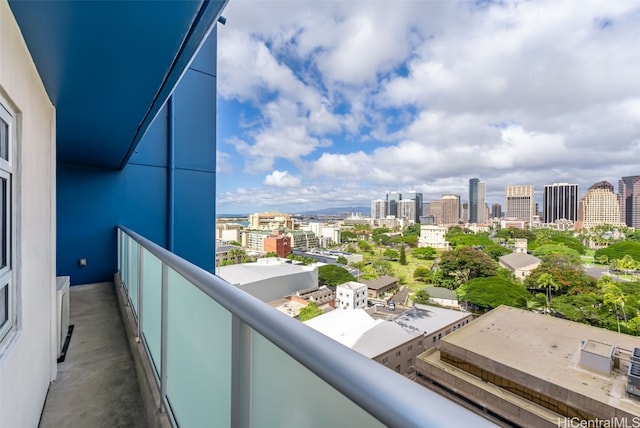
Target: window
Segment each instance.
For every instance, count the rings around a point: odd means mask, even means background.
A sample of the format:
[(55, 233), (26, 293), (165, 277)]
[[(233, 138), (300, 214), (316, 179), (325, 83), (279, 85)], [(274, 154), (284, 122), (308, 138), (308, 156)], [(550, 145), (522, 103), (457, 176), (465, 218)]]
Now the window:
[(401, 351), (397, 351), (396, 353), (396, 357), (400, 357), (401, 353)]
[(388, 357), (384, 357), (382, 361), (382, 363), (386, 365), (388, 362)]
[(0, 102), (0, 342), (4, 340), (15, 325), (15, 291), (13, 287), (12, 254), (11, 248), (12, 240), (12, 217), (13, 209), (12, 205), (13, 169), (13, 151), (12, 147), (15, 134), (13, 116)]
[(401, 367), (400, 365), (396, 365), (395, 369), (396, 371), (396, 372), (400, 373), (401, 371)]
[(409, 345), (408, 347), (408, 351), (411, 351), (413, 349), (413, 345)]

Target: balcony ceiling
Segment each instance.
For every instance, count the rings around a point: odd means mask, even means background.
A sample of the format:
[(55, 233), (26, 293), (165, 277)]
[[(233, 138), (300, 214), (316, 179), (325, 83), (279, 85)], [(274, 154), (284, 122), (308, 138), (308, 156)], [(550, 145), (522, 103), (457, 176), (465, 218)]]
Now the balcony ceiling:
[(50, 98), (57, 110), (57, 144), (58, 162), (62, 163), (111, 168), (123, 168), (144, 132), (169, 95), (201, 43), (217, 20), (227, 0), (215, 1), (194, 0), (190, 1), (169, 0), (151, 1), (76, 1), (70, 0), (40, 1), (10, 0), (10, 5)]

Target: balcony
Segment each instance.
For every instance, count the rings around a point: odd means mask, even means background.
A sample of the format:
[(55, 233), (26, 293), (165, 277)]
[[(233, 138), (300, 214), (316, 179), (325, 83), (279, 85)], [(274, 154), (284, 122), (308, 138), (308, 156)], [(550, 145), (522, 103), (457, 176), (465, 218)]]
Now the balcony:
[(140, 344), (149, 360), (153, 388), (157, 388), (161, 411), (173, 426), (188, 427), (221, 426), (319, 426), (392, 426), (396, 427), (489, 426), (489, 421), (386, 368), (294, 320), (126, 228), (118, 228), (118, 256), (120, 283), (129, 305)]

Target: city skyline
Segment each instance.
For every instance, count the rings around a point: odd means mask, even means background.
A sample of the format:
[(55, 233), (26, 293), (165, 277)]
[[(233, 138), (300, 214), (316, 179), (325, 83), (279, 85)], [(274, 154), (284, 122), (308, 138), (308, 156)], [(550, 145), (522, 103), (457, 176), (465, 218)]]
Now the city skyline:
[(503, 202), (505, 185), (532, 184), (536, 190), (536, 202), (542, 203), (541, 189), (550, 183), (578, 183), (582, 195), (592, 184), (604, 180), (616, 184), (620, 177), (637, 175), (635, 160), (640, 157), (640, 88), (637, 84), (640, 62), (630, 60), (640, 57), (638, 4), (633, 2), (530, 3), (510, 2), (421, 2), (329, 2), (231, 1), (224, 13), (228, 23), (218, 29), (218, 212), (246, 212), (266, 210), (301, 212), (330, 207), (364, 206), (394, 189), (412, 189), (423, 194), (426, 201), (439, 199), (442, 194), (467, 194), (469, 177), (480, 177), (486, 184), (486, 202)]

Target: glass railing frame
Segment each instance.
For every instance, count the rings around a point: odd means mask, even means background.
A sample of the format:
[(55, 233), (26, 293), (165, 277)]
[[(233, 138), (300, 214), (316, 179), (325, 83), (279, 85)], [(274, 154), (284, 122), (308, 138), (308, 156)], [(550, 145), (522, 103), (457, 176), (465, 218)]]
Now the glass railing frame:
[[(118, 270), (130, 275), (130, 266), (124, 266), (131, 259), (130, 248), (124, 234), (137, 243), (137, 306), (131, 311), (136, 313), (138, 335), (150, 359), (151, 354), (141, 329), (144, 312), (141, 298), (144, 284), (142, 256), (143, 248), (162, 261), (162, 300), (161, 357), (159, 375), (154, 371), (163, 402), (172, 423), (177, 426), (167, 398), (167, 348), (167, 333), (166, 318), (168, 300), (167, 281), (168, 270), (172, 269), (232, 314), (232, 355), (243, 355), (251, 348), (250, 339), (253, 329), (384, 425), (397, 427), (462, 426), (494, 426), (488, 420), (460, 405), (414, 382), (276, 310), (218, 277), (192, 264), (124, 226), (118, 226)], [(246, 401), (250, 382), (247, 367), (240, 366), (246, 359), (232, 357), (231, 426), (250, 426), (251, 420)], [(123, 284), (130, 306), (135, 304), (129, 296), (130, 289), (128, 284)], [(326, 354), (331, 355), (333, 361), (326, 361)]]

